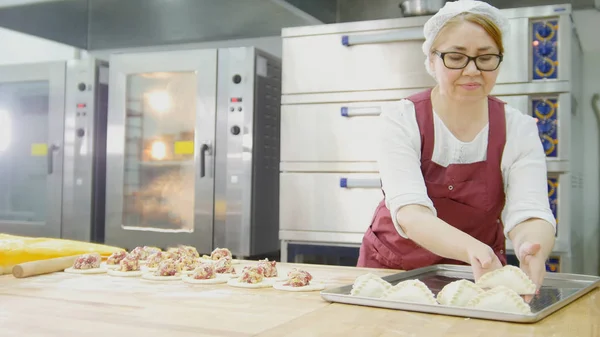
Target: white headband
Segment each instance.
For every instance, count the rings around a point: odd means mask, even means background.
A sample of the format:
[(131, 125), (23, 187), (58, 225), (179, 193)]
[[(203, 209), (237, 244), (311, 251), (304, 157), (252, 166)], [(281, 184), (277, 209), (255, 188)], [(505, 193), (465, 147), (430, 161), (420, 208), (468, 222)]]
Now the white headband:
[(500, 10), (483, 1), (469, 0), (460, 0), (456, 1), (450, 1), (425, 23), (424, 30), (425, 41), (422, 46), (422, 50), (426, 56), (425, 65), (427, 72), (435, 79), (435, 75), (429, 64), (430, 51), (434, 40), (441, 30), (450, 19), (462, 13), (470, 13), (482, 15), (488, 17), (501, 30), (503, 41), (508, 34), (509, 28), (509, 22), (502, 14)]

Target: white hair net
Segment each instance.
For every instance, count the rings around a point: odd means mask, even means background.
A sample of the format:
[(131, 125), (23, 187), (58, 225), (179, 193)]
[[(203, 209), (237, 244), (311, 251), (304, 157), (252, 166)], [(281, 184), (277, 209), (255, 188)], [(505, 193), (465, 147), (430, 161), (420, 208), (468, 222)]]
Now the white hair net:
[(431, 69), (429, 60), (430, 56), (430, 51), (434, 40), (441, 30), (450, 19), (462, 13), (470, 13), (482, 15), (487, 17), (501, 30), (503, 41), (508, 34), (509, 22), (502, 14), (500, 10), (483, 1), (471, 0), (458, 0), (456, 1), (450, 1), (425, 23), (424, 30), (425, 41), (422, 46), (422, 50), (426, 56), (425, 65), (428, 73), (435, 78), (434, 70)]

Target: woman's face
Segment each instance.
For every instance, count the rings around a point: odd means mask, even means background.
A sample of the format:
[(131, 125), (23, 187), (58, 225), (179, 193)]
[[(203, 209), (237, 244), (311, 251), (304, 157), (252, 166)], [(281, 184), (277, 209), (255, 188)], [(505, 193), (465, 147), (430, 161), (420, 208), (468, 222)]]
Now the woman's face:
[[(478, 100), (487, 97), (495, 85), (499, 70), (499, 68), (493, 71), (482, 71), (478, 70), (473, 61), (470, 61), (464, 69), (450, 69), (445, 66), (441, 57), (433, 53), (430, 57), (430, 65), (435, 72), (440, 92), (445, 95), (453, 99), (461, 101), (469, 101)], [(474, 23), (468, 21), (464, 21), (458, 24), (444, 28), (437, 39), (438, 43), (433, 50), (441, 53), (448, 52), (459, 52), (473, 57), (484, 54), (499, 54), (499, 48), (489, 34), (480, 26)]]

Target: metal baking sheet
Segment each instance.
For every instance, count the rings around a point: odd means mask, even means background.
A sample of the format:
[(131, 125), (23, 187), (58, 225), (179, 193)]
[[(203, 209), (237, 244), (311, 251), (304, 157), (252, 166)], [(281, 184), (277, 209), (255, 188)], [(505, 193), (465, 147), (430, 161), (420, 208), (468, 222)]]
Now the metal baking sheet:
[[(525, 315), (449, 306), (420, 304), (354, 296), (349, 295), (353, 285), (349, 285), (321, 291), (321, 295), (326, 301), (349, 304), (428, 313), (520, 323), (532, 323), (537, 322), (574, 301), (600, 285), (600, 277), (584, 275), (557, 273), (547, 273), (540, 291), (529, 303), (532, 313)], [(447, 265), (436, 265), (382, 277), (393, 285), (408, 279), (418, 279), (426, 284), (435, 295), (448, 283), (461, 279), (467, 279), (473, 281), (473, 274), (470, 266)]]

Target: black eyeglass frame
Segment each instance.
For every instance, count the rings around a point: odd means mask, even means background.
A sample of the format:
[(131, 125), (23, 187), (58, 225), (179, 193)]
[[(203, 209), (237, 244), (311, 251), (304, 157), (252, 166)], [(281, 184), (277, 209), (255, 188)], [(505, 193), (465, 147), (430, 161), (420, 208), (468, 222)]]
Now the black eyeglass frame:
[[(433, 51), (433, 53), (437, 55), (441, 58), (443, 62), (445, 67), (449, 69), (457, 70), (466, 68), (469, 63), (473, 61), (476, 67), (480, 71), (494, 71), (498, 69), (503, 60), (503, 54), (486, 54), (478, 55), (473, 57), (459, 52), (447, 52)], [(449, 54), (457, 54), (465, 56), (468, 59), (464, 66), (460, 67), (449, 67), (446, 65), (445, 56), (445, 55)], [(480, 69), (476, 61), (480, 57), (484, 56), (495, 56), (499, 58), (497, 66), (493, 69)]]

